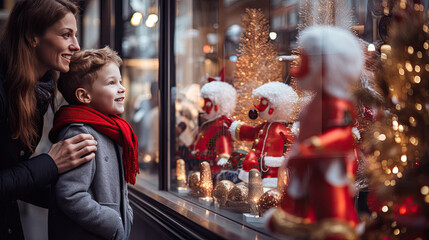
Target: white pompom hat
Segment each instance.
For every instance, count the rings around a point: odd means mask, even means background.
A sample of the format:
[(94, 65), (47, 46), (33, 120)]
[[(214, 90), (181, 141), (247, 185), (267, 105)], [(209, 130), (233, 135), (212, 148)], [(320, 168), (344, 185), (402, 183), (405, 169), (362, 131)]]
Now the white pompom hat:
[(265, 97), (270, 101), (270, 107), (273, 107), (275, 111), (274, 112), (270, 120), (277, 121), (291, 121), (295, 120), (298, 105), (299, 101), (299, 97), (292, 87), (286, 84), (279, 82), (270, 82), (264, 84), (257, 88), (252, 91), (252, 96), (256, 98), (260, 98)]
[[(351, 100), (350, 88), (358, 83), (364, 63), (363, 52), (357, 38), (351, 32), (337, 27), (327, 26), (313, 26), (306, 29), (301, 32), (298, 41), (298, 45), (305, 50), (309, 57), (309, 64), (310, 70), (309, 74), (298, 81), (308, 81), (306, 86), (322, 86), (323, 91), (335, 97)], [(322, 67), (324, 75), (322, 79)], [(320, 80), (322, 82), (314, 82)]]
[(229, 116), (235, 108), (236, 104), (236, 91), (234, 87), (227, 83), (219, 81), (213, 81), (205, 84), (201, 89), (201, 97), (205, 98), (209, 98), (213, 103), (219, 107), (219, 114), (222, 115)]

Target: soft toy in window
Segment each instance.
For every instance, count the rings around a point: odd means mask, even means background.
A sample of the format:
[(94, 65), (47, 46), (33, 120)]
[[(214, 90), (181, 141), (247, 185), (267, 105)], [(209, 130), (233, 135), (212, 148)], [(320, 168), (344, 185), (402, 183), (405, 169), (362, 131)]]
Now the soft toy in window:
[(277, 186), (277, 173), (285, 158), (284, 155), (293, 141), (294, 135), (291, 130), (292, 124), (297, 114), (299, 102), (298, 94), (294, 91), (292, 87), (280, 82), (269, 82), (253, 90), (252, 95), (257, 101), (255, 105), (261, 117), (265, 122), (259, 125), (254, 126), (238, 121), (234, 121), (229, 129), (233, 138), (237, 140), (253, 141), (252, 149), (246, 156), (239, 174), (239, 178), (244, 182), (248, 182), (248, 175), (250, 170), (254, 168), (262, 172), (262, 180), (264, 188), (272, 188)]
[(205, 161), (210, 163), (212, 173), (218, 173), (227, 162), (232, 153), (232, 141), (230, 133), (228, 131), (231, 121), (228, 117), (235, 107), (236, 101), (236, 91), (233, 86), (227, 83), (219, 81), (213, 81), (204, 85), (201, 89), (201, 96), (203, 99), (203, 103), (202, 110), (204, 111), (203, 116), (203, 121), (193, 142), (190, 147), (191, 152), (188, 159), (192, 165), (193, 161), (197, 167), (200, 162)]

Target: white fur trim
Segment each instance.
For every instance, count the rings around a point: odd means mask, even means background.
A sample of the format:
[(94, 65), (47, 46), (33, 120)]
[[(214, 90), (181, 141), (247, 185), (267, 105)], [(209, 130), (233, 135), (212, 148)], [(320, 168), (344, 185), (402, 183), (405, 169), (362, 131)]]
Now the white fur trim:
[(339, 159), (328, 162), (321, 163), (319, 167), (320, 167), (321, 171), (325, 173), (324, 176), (326, 181), (332, 185), (338, 187), (342, 187), (348, 185), (350, 180), (349, 179), (343, 169), (344, 169), (344, 163), (342, 159)]
[(243, 122), (237, 121), (233, 121), (228, 130), (229, 130), (230, 133), (233, 140), (236, 140), (238, 136), (236, 136), (236, 128)]
[[(321, 26), (319, 25), (306, 28), (300, 34), (298, 41), (298, 46), (304, 49), (309, 56), (309, 73), (304, 77), (297, 81), (302, 90), (320, 91), (319, 86), (321, 86), (326, 93), (334, 97), (351, 100), (353, 96), (350, 92), (351, 87), (359, 82), (359, 78), (362, 72), (364, 60), (362, 48), (358, 42), (358, 38), (348, 31), (337, 27), (329, 26)], [(324, 73), (322, 75), (322, 65)]]
[(361, 137), (359, 130), (355, 127), (352, 128), (352, 132), (356, 137), (358, 141), (359, 139), (360, 141)]
[(294, 173), (287, 188), (287, 191), (288, 195), (295, 199), (298, 199), (304, 197), (308, 192), (309, 187), (310, 177), (309, 178), (310, 173), (302, 174), (303, 173), (299, 174), (298, 172)]
[(284, 161), (285, 160), (284, 156), (278, 157), (265, 156), (264, 158), (264, 162), (266, 166), (271, 167), (280, 167)]
[(263, 187), (266, 187), (273, 188), (277, 187), (278, 178), (263, 178), (262, 181)]
[(217, 161), (217, 165), (220, 166), (224, 166), (228, 161), (226, 158), (221, 158)]
[(235, 109), (236, 103), (236, 91), (234, 87), (227, 83), (216, 81), (205, 83), (201, 89), (201, 97), (205, 98), (209, 98), (213, 103), (219, 107), (219, 114), (229, 116), (231, 112)]
[(270, 102), (270, 107), (274, 107), (274, 112), (269, 121), (291, 121), (295, 119), (297, 114), (297, 110), (299, 99), (298, 94), (289, 85), (279, 82), (270, 82), (264, 84), (257, 88), (252, 91), (252, 96), (256, 98), (266, 97)]
[(249, 182), (249, 172), (244, 171), (243, 169), (239, 169), (239, 173), (238, 178), (244, 182), (247, 183)]
[(300, 135), (299, 134), (300, 128), (300, 122), (298, 121), (296, 122), (294, 122), (291, 129), (292, 133), (296, 136)]

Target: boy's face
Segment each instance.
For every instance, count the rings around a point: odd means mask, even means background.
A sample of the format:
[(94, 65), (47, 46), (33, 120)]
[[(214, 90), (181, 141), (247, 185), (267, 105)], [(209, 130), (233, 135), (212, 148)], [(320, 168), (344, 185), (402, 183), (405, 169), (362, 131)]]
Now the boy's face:
[(122, 81), (120, 72), (118, 66), (114, 63), (109, 63), (100, 69), (97, 73), (97, 77), (94, 81), (92, 87), (88, 92), (91, 97), (91, 102), (87, 105), (107, 115), (120, 114), (124, 112), (125, 87), (122, 85)]

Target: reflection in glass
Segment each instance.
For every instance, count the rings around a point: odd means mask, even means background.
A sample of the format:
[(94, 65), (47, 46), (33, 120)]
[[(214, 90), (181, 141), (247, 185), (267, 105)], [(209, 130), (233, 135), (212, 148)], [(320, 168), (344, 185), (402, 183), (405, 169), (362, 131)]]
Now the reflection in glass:
[(122, 69), (122, 74), (123, 80), (128, 91), (125, 117), (133, 128), (137, 136), (139, 144), (139, 162), (140, 172), (139, 177), (147, 180), (151, 184), (158, 184), (159, 140), (159, 126), (158, 89), (158, 48), (159, 30), (157, 21), (152, 21), (152, 25), (149, 27), (144, 24), (150, 15), (158, 15), (158, 1), (154, 0), (144, 0), (140, 1), (130, 0), (124, 9), (124, 33), (122, 45), (122, 50), (124, 61)]
[[(301, 92), (294, 93), (299, 101), (291, 101), (274, 106), (277, 99), (261, 94), (252, 95), (254, 90), (269, 82), (278, 82), (295, 90), (295, 85), (290, 76), (290, 63), (296, 59), (297, 37), (299, 28), (303, 26), (304, 21), (300, 12), (303, 8), (302, 3), (317, 1), (281, 0), (264, 1), (250, 0), (197, 1), (189, 0), (176, 0), (176, 8), (174, 49), (175, 65), (175, 147), (175, 158), (170, 161), (174, 163), (180, 159), (184, 161), (190, 194), (180, 194), (184, 198), (208, 208), (236, 221), (264, 231), (261, 225), (243, 221), (243, 213), (261, 214), (278, 205), (284, 188), (288, 183), (287, 170), (280, 168), (280, 174), (276, 171), (282, 164), (298, 129), (294, 122), (303, 102)], [(351, 28), (360, 37), (364, 36), (364, 29), (372, 28), (373, 24), (367, 25), (366, 15), (369, 7), (366, 0), (344, 2), (347, 10), (353, 9), (354, 23)], [(231, 85), (236, 91), (235, 108), (227, 87), (222, 87), (221, 91), (209, 96), (205, 88), (214, 82)], [(240, 179), (240, 172), (248, 173), (253, 168), (259, 169), (259, 179), (263, 188), (249, 186), (249, 178)], [(177, 162), (171, 171), (176, 171), (176, 176), (171, 183), (173, 193), (184, 186), (181, 172), (183, 162)], [(209, 182), (205, 180), (208, 175), (204, 174), (200, 168), (201, 162), (207, 162), (210, 168), (212, 193), (208, 193), (204, 185)], [(213, 115), (220, 109), (222, 100), (234, 108), (227, 114)], [(279, 109), (287, 109), (291, 111), (290, 116), (277, 119), (266, 117), (281, 111)], [(223, 150), (226, 144), (229, 138), (233, 140), (231, 149), (227, 151)], [(280, 129), (276, 135), (267, 134), (269, 128)], [(211, 120), (220, 121), (220, 127), (211, 127)], [(205, 202), (199, 199), (213, 197), (214, 204)], [(243, 171), (251, 157), (253, 161), (247, 171)], [(267, 150), (275, 148), (279, 155), (273, 155)], [(263, 107), (264, 99), (267, 106), (265, 114)], [(258, 144), (266, 146), (259, 149)], [(276, 181), (278, 174), (281, 182)], [(337, 16), (330, 16), (332, 21)], [(295, 110), (291, 105), (298, 105)], [(376, 49), (380, 45), (374, 44)], [(247, 13), (247, 18), (242, 17)], [(244, 123), (235, 122), (239, 120)]]

